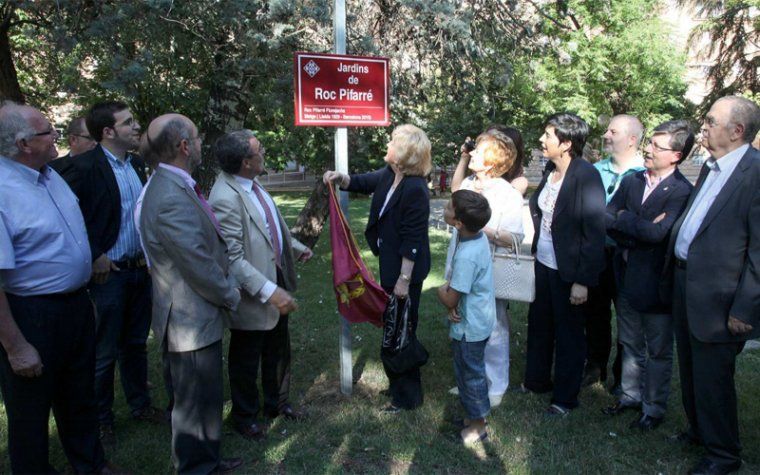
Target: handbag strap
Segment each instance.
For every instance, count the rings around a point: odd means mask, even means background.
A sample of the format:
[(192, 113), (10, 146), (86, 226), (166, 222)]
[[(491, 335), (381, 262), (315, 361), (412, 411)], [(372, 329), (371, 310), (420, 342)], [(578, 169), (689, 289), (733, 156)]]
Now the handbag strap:
[[(519, 246), (516, 244), (516, 240), (513, 233), (507, 229), (506, 232), (510, 235), (511, 239), (511, 244), (512, 252), (516, 254), (519, 258), (520, 253), (519, 250)], [(502, 217), (503, 217), (503, 211), (499, 213), (499, 217), (496, 228), (496, 234), (500, 234)], [(495, 251), (498, 246), (495, 240), (492, 247), (492, 261), (495, 257)]]

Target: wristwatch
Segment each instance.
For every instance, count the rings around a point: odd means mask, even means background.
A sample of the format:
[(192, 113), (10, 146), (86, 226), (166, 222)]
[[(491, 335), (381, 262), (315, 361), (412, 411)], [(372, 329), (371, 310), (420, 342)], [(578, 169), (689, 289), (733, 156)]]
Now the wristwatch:
[(399, 276), (400, 279), (406, 281), (406, 282), (410, 282), (410, 276), (409, 276), (405, 274), (401, 273)]

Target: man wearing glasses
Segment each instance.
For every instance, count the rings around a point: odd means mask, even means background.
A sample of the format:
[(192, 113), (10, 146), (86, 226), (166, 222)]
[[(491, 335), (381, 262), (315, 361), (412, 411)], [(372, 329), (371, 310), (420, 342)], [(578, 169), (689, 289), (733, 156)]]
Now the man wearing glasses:
[(95, 331), (93, 308), (85, 288), (92, 271), (90, 250), (84, 221), (74, 195), (61, 177), (47, 165), (57, 156), (56, 144), (59, 134), (36, 108), (4, 102), (0, 108), (0, 253), (0, 383), (7, 416), (10, 469), (13, 473), (58, 473), (49, 463), (48, 452), (49, 441), (48, 419), (52, 407), (62, 447), (75, 473), (113, 473), (105, 461), (99, 438), (94, 389)]
[[(605, 382), (607, 377), (607, 367), (611, 349), (612, 338), (611, 321), (611, 305), (616, 297), (612, 261), (615, 251), (615, 242), (608, 237), (605, 248), (606, 265), (599, 279), (600, 285), (589, 289), (588, 306), (588, 318), (586, 324), (587, 359), (583, 385), (588, 386), (598, 381)], [(630, 174), (643, 170), (643, 161), (639, 152), (639, 147), (643, 134), (643, 126), (639, 119), (630, 115), (617, 115), (612, 118), (603, 137), (603, 148), (608, 157), (594, 164), (601, 176), (606, 195), (607, 204), (609, 203), (625, 177)], [(620, 385), (620, 361), (618, 356), (613, 366), (614, 383), (616, 387)], [(618, 355), (621, 347), (618, 344)]]
[(665, 269), (672, 278), (673, 311), (683, 403), (689, 425), (678, 439), (705, 446), (706, 455), (690, 473), (724, 474), (738, 470), (741, 465), (736, 394), (734, 379), (736, 360), (746, 341), (760, 336), (760, 205), (760, 152), (749, 145), (760, 128), (760, 107), (748, 99), (736, 96), (726, 96), (715, 102), (707, 113), (702, 128), (703, 144), (712, 156), (705, 163), (683, 214), (675, 224), (670, 239)]
[(628, 409), (640, 409), (641, 413), (630, 423), (629, 428), (647, 431), (657, 428), (663, 422), (669, 394), (673, 355), (673, 325), (670, 305), (660, 298), (659, 287), (670, 231), (684, 208), (693, 187), (676, 167), (689, 155), (694, 143), (694, 135), (686, 121), (668, 121), (656, 127), (644, 150), (644, 163), (646, 170), (627, 175), (607, 207), (606, 224), (608, 234), (617, 244), (613, 264), (618, 285), (617, 307), (618, 339), (623, 348), (621, 392), (618, 401), (604, 412), (610, 415), (617, 415)]
[(125, 103), (117, 102), (104, 102), (93, 105), (86, 117), (87, 128), (98, 146), (70, 161), (70, 166), (61, 168), (62, 175), (77, 196), (87, 228), (93, 262), (93, 274), (89, 289), (97, 310), (97, 336), (95, 386), (102, 442), (108, 445), (115, 444), (113, 404), (115, 362), (119, 361), (122, 386), (133, 417), (138, 420), (158, 423), (165, 420), (162, 413), (151, 406), (147, 385), (147, 355), (146, 344), (151, 318), (151, 283), (133, 217), (134, 207), (146, 179), (144, 164), (140, 157), (130, 152), (139, 146), (140, 126)]

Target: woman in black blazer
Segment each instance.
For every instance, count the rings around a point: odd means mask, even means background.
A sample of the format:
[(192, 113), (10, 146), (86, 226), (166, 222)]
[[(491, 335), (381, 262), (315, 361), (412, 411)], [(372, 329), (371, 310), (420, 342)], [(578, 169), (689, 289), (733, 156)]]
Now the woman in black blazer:
[[(581, 158), (582, 152), (589, 129), (587, 124), (578, 116), (566, 113), (552, 115), (546, 122), (545, 132), (540, 139), (544, 155), (550, 160), (541, 182), (529, 201), (535, 231), (532, 250), (536, 257), (536, 297), (529, 310), (527, 362), (523, 389), (539, 393), (554, 391), (547, 413), (554, 415), (564, 415), (577, 406), (583, 372), (586, 349), (584, 328), (588, 288), (597, 285), (598, 277), (604, 266), (605, 220), (605, 194), (600, 175), (592, 165)], [(551, 377), (555, 347), (554, 382)]]
[[(372, 252), (379, 257), (381, 286), (388, 292), (411, 301), (410, 319), (412, 332), (416, 332), (420, 297), (423, 282), (430, 270), (430, 256), (428, 232), (429, 208), (429, 197), (426, 177), (431, 171), (431, 145), (424, 131), (412, 125), (402, 125), (394, 129), (385, 158), (388, 166), (373, 172), (348, 176), (336, 171), (327, 171), (322, 178), (326, 184), (338, 183), (343, 190), (368, 194), (373, 194), (365, 236)], [(419, 368), (402, 373), (394, 373), (386, 365), (385, 370), (390, 382), (391, 405), (383, 410), (389, 413), (396, 413), (403, 409), (414, 409), (422, 404), (423, 396)]]

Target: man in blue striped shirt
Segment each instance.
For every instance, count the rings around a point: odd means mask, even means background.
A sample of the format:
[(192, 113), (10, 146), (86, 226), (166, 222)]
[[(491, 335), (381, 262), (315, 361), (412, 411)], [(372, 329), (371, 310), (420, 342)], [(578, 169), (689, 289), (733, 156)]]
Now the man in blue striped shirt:
[(98, 144), (94, 149), (79, 156), (62, 173), (76, 195), (86, 223), (93, 261), (93, 277), (88, 288), (97, 308), (97, 337), (95, 386), (102, 442), (110, 445), (115, 443), (113, 405), (115, 362), (119, 361), (123, 389), (134, 418), (154, 422), (164, 420), (163, 415), (152, 406), (147, 386), (147, 355), (146, 344), (151, 318), (151, 284), (134, 221), (132, 217), (137, 199), (146, 180), (144, 163), (139, 156), (129, 153), (139, 145), (140, 127), (126, 104), (118, 102), (105, 102), (94, 105), (86, 116), (87, 129)]

